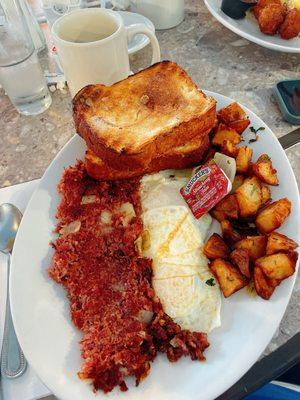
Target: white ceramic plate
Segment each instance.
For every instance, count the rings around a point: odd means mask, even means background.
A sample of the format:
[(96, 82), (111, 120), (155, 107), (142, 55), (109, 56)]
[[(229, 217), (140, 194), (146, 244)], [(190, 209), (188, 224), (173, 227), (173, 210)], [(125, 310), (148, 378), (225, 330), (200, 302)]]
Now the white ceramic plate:
[[(164, 355), (159, 355), (153, 363), (150, 375), (136, 388), (131, 380), (128, 392), (122, 393), (117, 389), (105, 396), (100, 392), (95, 396), (89, 384), (76, 378), (81, 363), (78, 343), (81, 335), (75, 328), (70, 319), (67, 299), (64, 290), (49, 279), (45, 271), (50, 262), (53, 251), (48, 244), (54, 237), (53, 230), (56, 223), (55, 216), (56, 209), (60, 200), (56, 188), (64, 168), (74, 164), (77, 159), (82, 159), (86, 149), (83, 140), (75, 135), (57, 156), (45, 173), (25, 212), (16, 240), (12, 262), (10, 289), (13, 320), (20, 343), (29, 362), (43, 381), (57, 397), (63, 400), (93, 400), (97, 399), (152, 400), (203, 400), (214, 399), (238, 380), (257, 360), (271, 339), (279, 324), (288, 303), (293, 287), (296, 275), (284, 281), (276, 290), (270, 301), (265, 301), (258, 297), (250, 297), (245, 289), (222, 302), (222, 326), (209, 335), (210, 347), (205, 353), (208, 361), (201, 363), (185, 358), (176, 363), (170, 364)], [(272, 189), (274, 200), (287, 195), (293, 204), (292, 214), (280, 231), (299, 242), (300, 238), (299, 229), (300, 225), (299, 196), (296, 182), (293, 172), (286, 156), (275, 136), (257, 116), (245, 108), (254, 127), (265, 126), (265, 131), (260, 135), (261, 139), (253, 145), (255, 159), (264, 150), (270, 155), (279, 172), (280, 186)], [(218, 108), (228, 105), (232, 100), (219, 94), (207, 92), (218, 100)]]
[(279, 35), (271, 36), (266, 35), (261, 32), (257, 23), (254, 16), (248, 14), (245, 19), (236, 20), (229, 17), (220, 9), (222, 0), (204, 0), (205, 5), (213, 16), (222, 24), (226, 27), (240, 36), (245, 38), (257, 44), (270, 49), (290, 53), (300, 53), (300, 38), (295, 38), (290, 40), (286, 40), (282, 39)]
[[(146, 25), (154, 34), (155, 32), (155, 28), (153, 24), (149, 19), (144, 16), (140, 14), (131, 12), (123, 11), (118, 11), (118, 12), (122, 17), (124, 21), (125, 26), (134, 25), (132, 24), (142, 23)], [(149, 44), (150, 40), (149, 39), (146, 35), (142, 34), (137, 34), (139, 35), (134, 36), (128, 44), (128, 52), (129, 54), (133, 54), (145, 47), (145, 46)]]

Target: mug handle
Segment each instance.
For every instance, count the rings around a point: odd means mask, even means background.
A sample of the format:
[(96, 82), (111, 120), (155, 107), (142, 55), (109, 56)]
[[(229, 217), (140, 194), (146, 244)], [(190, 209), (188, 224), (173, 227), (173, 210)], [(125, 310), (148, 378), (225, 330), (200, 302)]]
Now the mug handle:
[(139, 24), (134, 24), (127, 27), (126, 26), (127, 36), (128, 43), (135, 35), (139, 34), (143, 34), (145, 35), (149, 38), (152, 48), (152, 58), (151, 65), (160, 61), (161, 59), (160, 51), (160, 47), (157, 39), (154, 33), (145, 25), (141, 23), (137, 23)]

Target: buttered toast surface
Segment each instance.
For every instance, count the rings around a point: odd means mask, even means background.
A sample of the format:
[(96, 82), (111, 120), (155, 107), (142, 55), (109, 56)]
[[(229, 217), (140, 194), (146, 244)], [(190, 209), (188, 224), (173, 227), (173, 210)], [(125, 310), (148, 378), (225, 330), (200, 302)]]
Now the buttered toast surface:
[(73, 101), (74, 118), (77, 131), (86, 141), (89, 148), (107, 164), (116, 169), (129, 169), (144, 168), (150, 164), (151, 160), (169, 151), (174, 147), (184, 145), (197, 136), (207, 135), (214, 125), (216, 118), (216, 109), (215, 100), (207, 96), (197, 87), (186, 73), (176, 63), (165, 61), (154, 65), (111, 86), (97, 85), (90, 85), (82, 89), (75, 97)]

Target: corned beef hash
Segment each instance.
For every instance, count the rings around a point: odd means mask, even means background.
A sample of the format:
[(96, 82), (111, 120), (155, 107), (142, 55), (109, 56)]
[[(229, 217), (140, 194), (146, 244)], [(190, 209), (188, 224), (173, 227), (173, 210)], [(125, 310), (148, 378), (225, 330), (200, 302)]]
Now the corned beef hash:
[[(203, 352), (209, 345), (206, 334), (182, 329), (172, 318), (165, 313), (160, 301), (156, 296), (151, 284), (152, 271), (151, 260), (141, 256), (139, 242), (143, 229), (141, 201), (139, 195), (140, 179), (114, 182), (98, 182), (89, 177), (82, 162), (78, 162), (76, 166), (66, 169), (59, 185), (59, 192), (63, 196), (57, 212), (59, 237), (53, 244), (55, 252), (48, 275), (66, 289), (70, 303), (71, 317), (74, 324), (84, 334), (81, 343), (81, 352), (84, 363), (78, 375), (81, 379), (92, 379), (94, 389), (109, 392), (118, 384), (121, 390), (128, 390), (124, 379), (129, 376), (135, 376), (137, 385), (149, 373), (150, 363), (159, 352), (164, 352), (172, 363), (184, 355), (190, 356), (192, 360), (205, 360)], [(205, 285), (218, 296), (219, 289)], [(188, 276), (186, 286), (190, 284), (191, 276), (197, 276), (195, 272)], [(205, 276), (206, 280), (213, 277), (207, 269)], [(200, 313), (194, 317), (201, 321), (202, 317)], [(142, 246), (148, 248), (145, 237)], [(209, 314), (206, 323), (210, 328)], [(212, 307), (211, 300), (207, 299), (207, 303)], [(202, 296), (202, 303), (206, 299)], [(179, 299), (177, 305), (182, 304)]]

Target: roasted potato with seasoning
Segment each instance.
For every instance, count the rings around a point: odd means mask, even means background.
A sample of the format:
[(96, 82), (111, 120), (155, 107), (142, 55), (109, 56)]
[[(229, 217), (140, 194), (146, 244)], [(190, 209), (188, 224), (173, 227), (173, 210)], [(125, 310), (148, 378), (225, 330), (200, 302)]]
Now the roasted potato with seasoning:
[(236, 190), (236, 194), (239, 207), (240, 211), (240, 216), (243, 218), (248, 218), (256, 215), (258, 211), (262, 204), (262, 200), (261, 185), (259, 180), (255, 177), (251, 177), (246, 179), (240, 187)]
[(256, 217), (255, 224), (259, 231), (263, 234), (268, 234), (281, 226), (290, 214), (291, 210), (291, 202), (287, 198), (283, 198), (272, 203), (267, 206), (260, 211)]
[(298, 253), (294, 251), (292, 251), (285, 253), (278, 253), (266, 256), (260, 258), (255, 261), (255, 266), (259, 267), (263, 272), (267, 278), (272, 279), (281, 280), (285, 279), (294, 274), (298, 257)]
[(236, 102), (234, 102), (218, 111), (218, 112), (217, 116), (219, 121), (227, 125), (233, 129), (235, 129), (239, 134), (243, 133), (250, 123), (249, 119), (248, 119), (246, 114), (242, 107)]
[(229, 262), (222, 259), (217, 259), (212, 261), (209, 266), (214, 275), (219, 283), (222, 292), (224, 297), (228, 297), (245, 286), (247, 285), (247, 281), (237, 269)]
[(254, 268), (253, 275), (254, 286), (256, 291), (259, 296), (266, 300), (270, 298), (274, 291), (277, 285), (279, 285), (280, 281), (268, 279), (264, 274), (262, 270), (257, 266), (255, 264)]
[(270, 201), (271, 199), (271, 192), (269, 187), (264, 185), (261, 185), (262, 200), (262, 204), (264, 205)]
[(229, 125), (230, 127), (235, 130), (240, 134), (242, 134), (246, 129), (249, 125), (250, 123), (249, 119), (245, 118), (247, 119), (237, 120), (229, 123)]
[(245, 146), (238, 148), (237, 156), (236, 157), (236, 161), (237, 173), (240, 174), (247, 174), (249, 168), (253, 153), (253, 151), (250, 147), (246, 146)]
[(227, 156), (235, 158), (237, 154), (238, 150), (238, 149), (234, 143), (228, 140), (224, 140), (220, 150), (221, 153), (227, 155)]
[(209, 259), (226, 258), (227, 258), (230, 252), (229, 248), (221, 236), (215, 233), (208, 239), (204, 247), (204, 253)]
[(246, 236), (248, 237), (242, 239), (234, 244), (234, 249), (243, 249), (248, 251), (249, 257), (251, 261), (254, 261), (259, 258), (265, 255), (266, 254), (266, 250), (267, 238), (264, 236)]
[(211, 212), (211, 215), (220, 222), (223, 220), (228, 219), (237, 219), (239, 215), (239, 209), (236, 197), (235, 195), (228, 195), (217, 204)]
[(240, 135), (233, 129), (221, 123), (218, 127), (211, 141), (212, 145), (221, 147), (226, 140), (231, 142), (235, 145), (239, 144), (241, 140), (241, 139)]
[(246, 178), (242, 175), (237, 174), (234, 179), (233, 184), (232, 182), (232, 187), (231, 194), (235, 193), (238, 188), (242, 185), (245, 179)]
[(220, 222), (223, 237), (226, 242), (231, 245), (238, 241), (239, 241), (242, 239), (242, 235), (236, 230), (233, 227), (230, 221), (226, 220), (224, 220)]
[(254, 164), (253, 163), (252, 170), (253, 172), (261, 181), (270, 185), (276, 186), (280, 183), (279, 182), (277, 175), (277, 170), (273, 168), (272, 162), (270, 157), (266, 154), (262, 154)]
[(299, 245), (294, 241), (286, 236), (277, 232), (272, 232), (268, 237), (266, 249), (266, 255), (271, 255), (278, 252), (292, 251), (296, 249)]
[(249, 267), (250, 259), (248, 251), (244, 249), (236, 249), (231, 252), (230, 257), (229, 257), (231, 262), (239, 269), (242, 274), (248, 278), (250, 278), (250, 272)]

